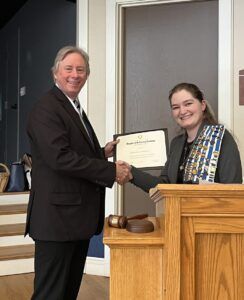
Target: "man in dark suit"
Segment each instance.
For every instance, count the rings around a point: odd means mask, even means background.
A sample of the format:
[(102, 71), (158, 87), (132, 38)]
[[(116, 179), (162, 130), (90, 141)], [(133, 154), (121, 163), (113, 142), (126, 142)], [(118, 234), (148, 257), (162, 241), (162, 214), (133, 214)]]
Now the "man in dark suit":
[(106, 159), (112, 155), (115, 142), (109, 142), (105, 147), (101, 148), (94, 131), (86, 115), (80, 106), (77, 96), (84, 85), (90, 73), (88, 53), (77, 47), (67, 46), (58, 51), (52, 70), (55, 83), (54, 87), (50, 90), (36, 103), (29, 116), (27, 130), (30, 143), (33, 163), (32, 170), (32, 184), (28, 206), (26, 232), (35, 240), (35, 268), (34, 291), (32, 299), (49, 300), (68, 300), (77, 299), (90, 239), (94, 234), (98, 234), (103, 230), (104, 215), (105, 187), (112, 187), (115, 181), (121, 183), (129, 180), (130, 173), (127, 167), (121, 164), (110, 162)]

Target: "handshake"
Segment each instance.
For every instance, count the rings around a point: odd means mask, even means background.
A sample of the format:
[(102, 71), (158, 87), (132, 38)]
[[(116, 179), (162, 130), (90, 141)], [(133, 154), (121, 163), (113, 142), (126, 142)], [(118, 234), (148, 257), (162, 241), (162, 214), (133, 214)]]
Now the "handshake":
[[(121, 185), (125, 184), (126, 183), (130, 180), (134, 178), (133, 177), (131, 173), (131, 165), (130, 165), (126, 162), (120, 160), (116, 162), (116, 182)], [(104, 153), (106, 158), (112, 157), (113, 156), (114, 148), (119, 142), (119, 140), (115, 140), (117, 141), (112, 141), (107, 143), (104, 148)]]
[(133, 177), (131, 171), (131, 165), (130, 165), (126, 162), (120, 160), (116, 162), (116, 182), (121, 185), (125, 184), (126, 183), (132, 179), (133, 179)]

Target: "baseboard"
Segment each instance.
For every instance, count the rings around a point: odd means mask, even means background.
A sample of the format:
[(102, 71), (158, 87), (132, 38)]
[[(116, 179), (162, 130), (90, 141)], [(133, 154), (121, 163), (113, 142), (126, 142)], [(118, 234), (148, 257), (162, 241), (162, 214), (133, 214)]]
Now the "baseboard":
[(109, 269), (109, 264), (104, 258), (88, 257), (87, 257), (85, 266), (84, 273), (91, 275), (105, 276), (109, 277), (110, 274)]
[[(3, 276), (17, 274), (21, 274), (34, 272), (34, 258), (30, 258), (28, 259), (8, 260), (0, 262), (0, 276)], [(110, 274), (109, 269), (109, 264), (104, 258), (87, 257), (84, 273), (91, 275), (104, 276), (109, 277)]]

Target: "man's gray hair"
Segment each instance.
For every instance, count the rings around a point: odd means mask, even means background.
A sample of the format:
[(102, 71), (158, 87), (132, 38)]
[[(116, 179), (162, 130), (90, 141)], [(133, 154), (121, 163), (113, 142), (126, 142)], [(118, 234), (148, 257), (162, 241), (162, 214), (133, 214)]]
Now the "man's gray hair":
[(64, 60), (67, 55), (72, 53), (76, 53), (80, 54), (83, 58), (85, 62), (86, 68), (86, 73), (88, 77), (90, 73), (89, 59), (89, 55), (81, 48), (76, 46), (65, 46), (59, 50), (54, 61), (54, 64), (51, 70), (54, 78), (54, 74), (57, 72), (60, 62)]

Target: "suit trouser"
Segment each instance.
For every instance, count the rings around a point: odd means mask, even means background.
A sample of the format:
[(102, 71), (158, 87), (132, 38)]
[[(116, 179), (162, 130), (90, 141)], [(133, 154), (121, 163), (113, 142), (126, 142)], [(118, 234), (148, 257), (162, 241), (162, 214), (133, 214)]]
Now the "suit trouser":
[(57, 242), (41, 241), (35, 240), (35, 269), (34, 288), (34, 292), (31, 299), (34, 300), (75, 300), (78, 294), (83, 274), (84, 267), (89, 245), (89, 240), (76, 241), (70, 242)]

